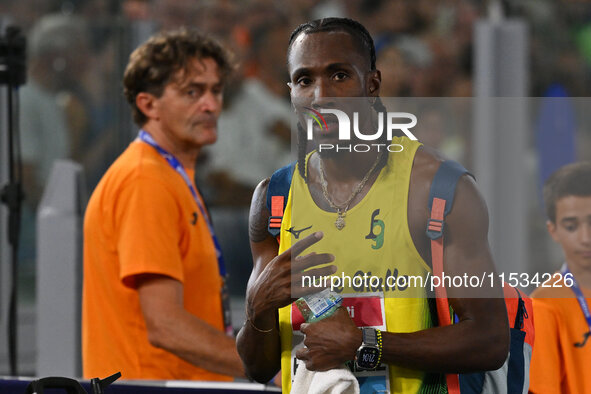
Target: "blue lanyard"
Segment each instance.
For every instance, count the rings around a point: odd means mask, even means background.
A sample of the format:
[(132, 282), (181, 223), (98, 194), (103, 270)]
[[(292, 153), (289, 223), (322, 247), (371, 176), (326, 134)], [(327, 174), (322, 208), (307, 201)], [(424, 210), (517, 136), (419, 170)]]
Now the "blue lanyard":
[(220, 245), (208, 216), (201, 202), (191, 181), (184, 168), (178, 159), (158, 145), (157, 143), (149, 133), (143, 130), (140, 130), (138, 136), (139, 139), (144, 142), (155, 148), (161, 156), (165, 158), (168, 163), (174, 170), (180, 174), (186, 183), (192, 195), (200, 210), (202, 216), (206, 222), (215, 247), (219, 270), (221, 276), (225, 279), (227, 275), (225, 264)]
[(561, 273), (563, 277), (568, 274), (570, 274), (574, 283), (571, 287), (577, 298), (579, 304), (587, 323), (589, 330), (584, 336), (585, 340), (579, 345), (578, 343), (574, 345), (581, 348), (586, 342), (586, 338), (590, 335), (591, 331), (591, 313), (586, 299), (583, 294), (574, 277), (568, 268), (567, 264), (565, 262), (561, 268)]

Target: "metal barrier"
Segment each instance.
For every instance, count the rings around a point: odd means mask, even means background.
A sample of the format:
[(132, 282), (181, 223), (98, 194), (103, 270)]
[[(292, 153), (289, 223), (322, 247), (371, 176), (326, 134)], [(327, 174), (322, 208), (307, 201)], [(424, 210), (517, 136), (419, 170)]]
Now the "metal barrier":
[[(111, 384), (104, 392), (108, 394), (130, 394), (134, 393), (151, 394), (193, 394), (202, 393), (225, 394), (237, 394), (241, 393), (252, 394), (258, 393), (281, 392), (281, 390), (277, 387), (254, 383), (244, 382), (207, 382), (185, 381), (122, 381)], [(18, 378), (0, 377), (0, 393), (5, 394), (24, 394), (26, 389), (30, 382), (37, 378)], [(80, 381), (82, 386), (87, 392), (91, 392), (91, 386), (90, 381)], [(56, 392), (53, 388), (51, 392)]]

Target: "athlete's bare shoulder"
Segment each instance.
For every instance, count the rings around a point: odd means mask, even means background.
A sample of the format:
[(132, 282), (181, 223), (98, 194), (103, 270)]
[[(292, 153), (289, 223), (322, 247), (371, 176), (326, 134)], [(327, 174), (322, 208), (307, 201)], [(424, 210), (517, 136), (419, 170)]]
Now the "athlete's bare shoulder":
[(249, 217), (249, 237), (251, 242), (261, 242), (266, 239), (269, 234), (267, 230), (268, 219), (270, 214), (266, 204), (267, 192), (270, 178), (266, 178), (258, 184), (254, 191), (251, 203)]
[(415, 155), (412, 168), (409, 195), (409, 209), (415, 209), (418, 207), (426, 207), (430, 187), (434, 176), (437, 170), (444, 159), (435, 149), (424, 146), (419, 147)]
[(411, 175), (412, 181), (420, 183), (427, 183), (428, 188), (434, 176), (441, 163), (445, 160), (441, 154), (434, 149), (423, 145), (424, 146), (419, 147), (415, 155)]

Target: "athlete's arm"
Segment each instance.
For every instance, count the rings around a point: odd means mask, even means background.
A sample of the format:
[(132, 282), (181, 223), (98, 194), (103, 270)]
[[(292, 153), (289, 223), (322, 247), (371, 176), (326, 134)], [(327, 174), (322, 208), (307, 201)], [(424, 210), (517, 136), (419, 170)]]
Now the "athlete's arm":
[[(450, 304), (459, 318), (459, 322), (451, 326), (433, 328), (412, 333), (383, 333), (383, 362), (431, 372), (465, 372), (498, 369), (507, 357), (509, 346), (509, 331), (506, 310), (500, 287), (496, 282), (496, 287), (485, 289), (488, 298), (466, 298), (473, 293), (451, 287), (447, 289)], [(463, 175), (458, 184), (453, 209), (446, 219), (444, 258), (444, 270), (447, 275), (455, 275), (491, 273), (496, 275), (488, 243), (488, 216), (486, 206), (471, 179)], [(324, 370), (337, 367), (345, 361), (353, 358), (357, 347), (361, 345), (361, 334), (349, 323), (350, 319), (345, 313), (340, 313), (317, 323), (303, 325), (300, 330), (307, 335), (304, 344), (308, 347), (299, 350), (297, 356), (304, 361), (310, 370)], [(415, 159), (409, 197), (409, 224), (414, 243), (426, 262), (430, 260), (430, 244), (425, 232), (428, 213), (426, 208), (430, 183), (440, 163), (433, 156), (419, 150)], [(333, 341), (334, 332), (339, 332), (340, 341)]]
[(242, 364), (236, 350), (235, 341), (223, 332), (186, 311), (183, 306), (183, 284), (177, 280), (163, 275), (143, 274), (135, 278), (141, 306), (148, 333), (148, 340), (154, 346), (165, 350), (197, 366), (216, 373), (232, 376), (241, 377), (245, 376)]
[[(500, 283), (496, 281), (493, 286), (487, 281), (481, 289), (446, 287), (450, 303), (459, 319), (459, 323), (444, 327), (438, 327), (414, 333), (404, 334), (386, 333), (383, 338), (385, 362), (428, 371), (451, 372), (467, 372), (498, 369), (504, 362), (508, 354), (510, 337), (506, 310)], [(472, 178), (463, 175), (458, 182), (455, 199), (452, 210), (446, 218), (444, 257), (444, 271), (446, 275), (452, 276), (476, 275), (480, 278), (492, 273), (496, 279), (496, 272), (488, 243), (488, 214), (485, 202), (478, 191)], [(431, 261), (430, 242), (424, 234), (426, 226), (426, 217), (414, 220), (409, 212), (410, 225), (414, 240), (419, 233), (423, 242), (418, 249), (427, 261)], [(428, 191), (431, 180), (439, 163), (429, 171), (427, 185), (421, 185), (421, 180), (411, 186), (411, 198), (417, 196), (419, 206), (427, 207)], [(417, 155), (417, 160), (425, 159), (420, 151)]]
[[(259, 184), (254, 192), (250, 210), (249, 223), (249, 234), (254, 266), (247, 286), (246, 301), (246, 312), (250, 321), (245, 322), (237, 337), (237, 348), (245, 367), (247, 376), (262, 383), (270, 381), (280, 369), (280, 340), (278, 328), (278, 309), (290, 304), (294, 299), (309, 292), (301, 286), (301, 272), (310, 267), (331, 262), (335, 258), (329, 254), (311, 254), (299, 256), (304, 250), (321, 239), (322, 234), (316, 233), (312, 234), (293, 245), (294, 246), (278, 256), (278, 243), (267, 231), (269, 212), (266, 206), (268, 179)], [(336, 271), (334, 264), (322, 268), (307, 270), (306, 275), (328, 276)], [(292, 273), (292, 256), (294, 259)]]

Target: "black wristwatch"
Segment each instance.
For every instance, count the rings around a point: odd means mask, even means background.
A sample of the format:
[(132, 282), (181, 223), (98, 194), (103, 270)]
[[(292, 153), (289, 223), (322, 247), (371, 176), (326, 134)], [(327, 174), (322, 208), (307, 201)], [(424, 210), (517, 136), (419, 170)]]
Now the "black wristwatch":
[(380, 365), (382, 349), (381, 342), (381, 333), (374, 328), (363, 327), (362, 329), (362, 344), (357, 350), (355, 360), (356, 368), (362, 370), (375, 370)]

